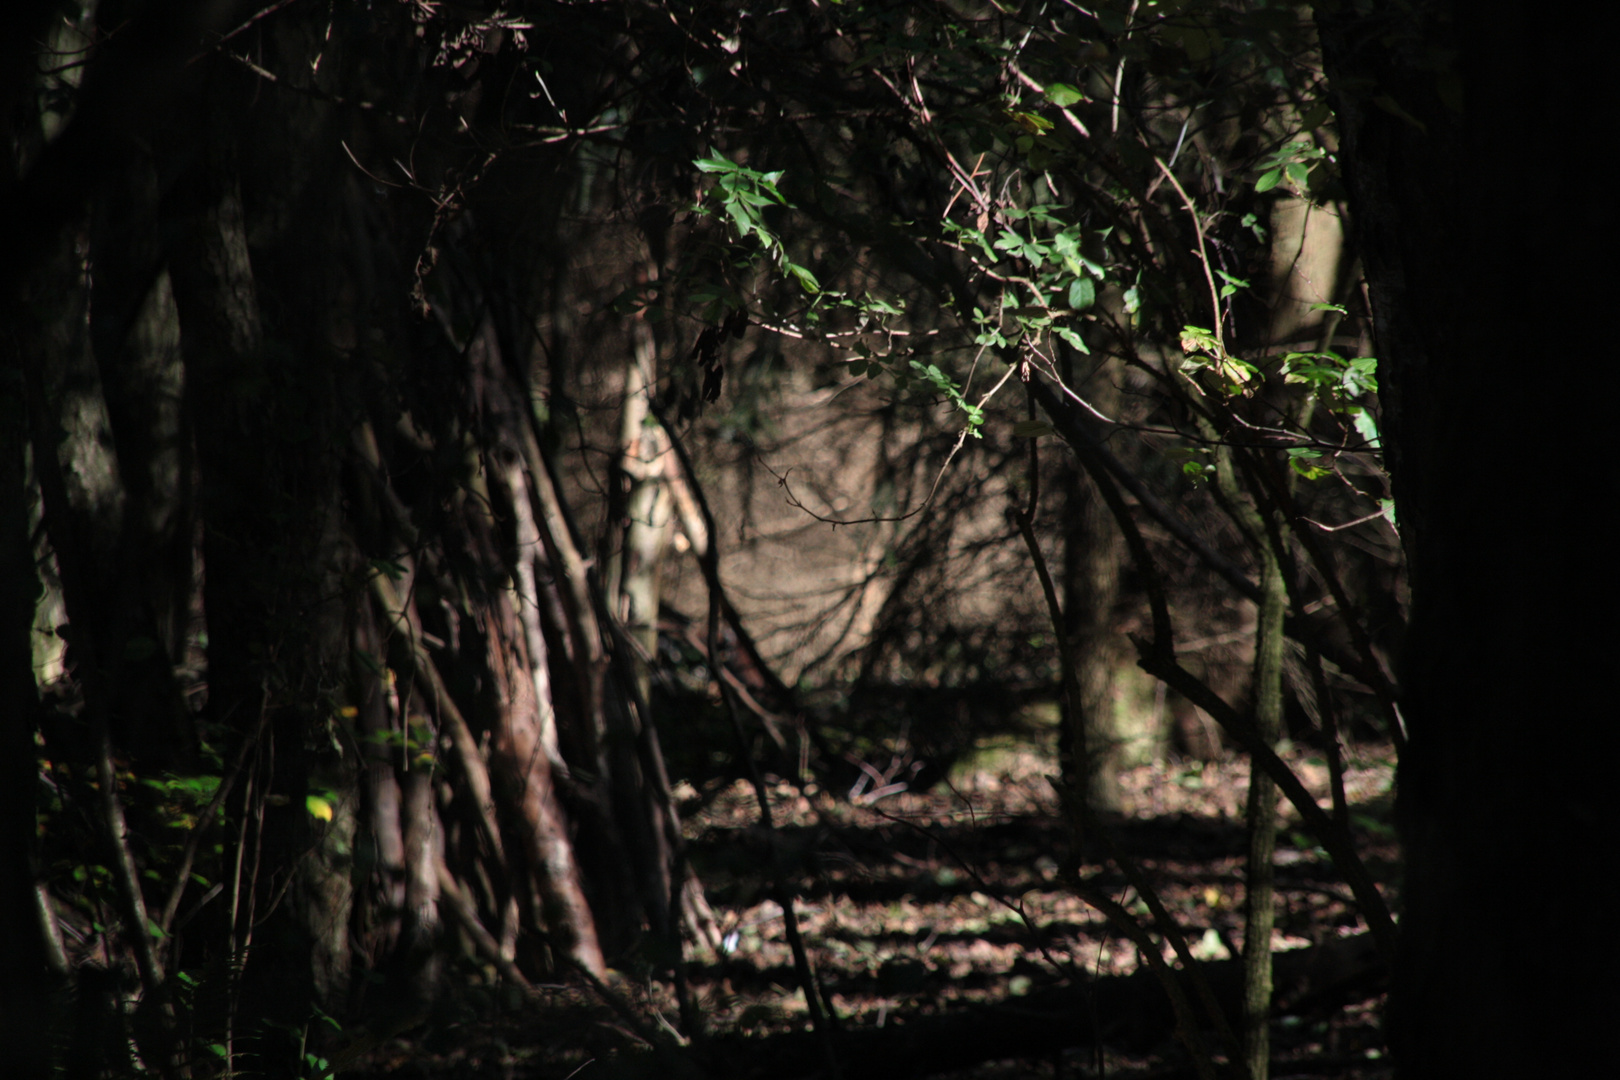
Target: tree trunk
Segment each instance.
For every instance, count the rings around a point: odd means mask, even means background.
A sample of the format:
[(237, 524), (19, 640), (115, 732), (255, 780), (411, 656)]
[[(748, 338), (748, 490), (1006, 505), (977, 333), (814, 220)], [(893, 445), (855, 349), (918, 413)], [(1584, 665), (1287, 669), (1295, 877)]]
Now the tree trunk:
[[(1607, 459), (1616, 383), (1610, 323), (1620, 222), (1605, 184), (1576, 184), (1548, 191), (1543, 170), (1591, 140), (1590, 105), (1606, 93), (1608, 44), (1524, 3), (1423, 4), (1321, 13), (1320, 25), (1344, 141), (1343, 159), (1373, 306), (1386, 436), (1402, 537), (1410, 563), (1413, 613), (1402, 664), (1403, 714), (1411, 736), (1398, 775), (1398, 816), (1407, 858), (1400, 954), (1391, 993), (1390, 1036), (1402, 1077), (1600, 1076), (1620, 1073), (1620, 1048), (1606, 1033), (1620, 1007), (1620, 944), (1602, 928), (1614, 920), (1615, 893), (1583, 884), (1605, 879), (1620, 843), (1620, 821), (1611, 796), (1620, 737), (1607, 673), (1620, 646), (1611, 612), (1620, 593), (1605, 512), (1620, 495)], [(1534, 79), (1504, 78), (1503, 57)]]
[(586, 900), (566, 820), (552, 781), (552, 762), (544, 747), (542, 717), (522, 626), (509, 597), (502, 592), (491, 595), (484, 611), (486, 656), (496, 701), (491, 756), (492, 773), (502, 797), (515, 813), (529, 866), (537, 878), (546, 928), (554, 954), (600, 979), (606, 970), (593, 914)]
[[(242, 970), (241, 1012), (262, 1025), (259, 1052), (269, 1072), (293, 1069), (312, 1006), (336, 1012), (348, 997), (353, 762), (339, 755), (330, 687), (341, 683), (348, 661), (344, 546), (339, 532), (336, 448), (346, 443), (339, 421), (342, 398), (332, 339), (334, 310), (312, 305), (332, 289), (331, 202), (298, 204), (310, 233), (288, 237), (260, 227), (255, 238), (291, 245), (249, 252), (250, 223), (279, 220), (285, 206), (244, 204), (241, 182), (248, 150), (239, 144), (248, 88), (217, 67), (197, 105), (193, 142), (173, 150), (186, 165), (171, 192), (170, 268), (179, 317), (199, 466), (208, 643), (209, 710), (215, 723), (255, 742), (251, 782), (239, 786), (231, 807), (233, 836), (243, 845), (242, 870), (232, 885), (230, 941)], [(308, 157), (308, 169), (323, 161), (300, 140), (313, 132), (298, 126), (266, 133), (254, 151)], [(308, 796), (325, 792), (325, 824), (311, 812)]]
[[(162, 661), (183, 662), (194, 577), (189, 442), (182, 430), (183, 369), (173, 291), (163, 257), (157, 218), (159, 195), (155, 162), (145, 153), (135, 155), (125, 175), (114, 182), (94, 216), (91, 243), (92, 280), (89, 327), (109, 424), (117, 445), (126, 502), (119, 572)], [(170, 725), (183, 714), (176, 701)]]
[(45, 919), (52, 918), (38, 874), (36, 793), (38, 789), (39, 755), (35, 740), (39, 724), (39, 699), (32, 666), (31, 627), (39, 585), (29, 533), (29, 489), (26, 466), (27, 413), (24, 399), (22, 361), (14, 342), (0, 342), (0, 994), (8, 1004), (0, 1010), (0, 1044), (20, 1077), (47, 1076), (50, 1071), (50, 977)]
[[(674, 504), (669, 484), (664, 480), (670, 450), (667, 436), (650, 411), (650, 401), (657, 385), (656, 342), (646, 319), (636, 319), (632, 327), (634, 345), (626, 364), (620, 431), (620, 469), (625, 483), (623, 543), (606, 586), (607, 595), (616, 601), (615, 612), (630, 639), (641, 646), (647, 661), (657, 658), (657, 627), (662, 561), (674, 529)], [(650, 663), (638, 661), (637, 694), (643, 701), (648, 697)]]
[(406, 863), (400, 772), (409, 772), (413, 757), (421, 755), (420, 738), (413, 736), (410, 720), (389, 702), (382, 673), (387, 660), (386, 646), (378, 630), (370, 604), (361, 604), (355, 618), (351, 682), (363, 765), (361, 774), (362, 838), (356, 847), (357, 870), (365, 871), (364, 888), (357, 899), (356, 944), (373, 967), (381, 965), (399, 943), (405, 909)]
[[(1117, 523), (1089, 477), (1078, 467), (1065, 492), (1064, 605), (1067, 639), (1080, 697), (1078, 714), (1084, 726), (1086, 772), (1083, 791), (1094, 810), (1117, 811), (1121, 805), (1120, 772), (1138, 762), (1132, 760), (1144, 740), (1151, 745), (1153, 733), (1133, 730), (1116, 698), (1116, 671), (1123, 659), (1119, 636), (1115, 631), (1115, 608), (1119, 599), (1126, 548)], [(1077, 391), (1105, 416), (1117, 417), (1121, 396), (1118, 384), (1124, 373), (1121, 364), (1104, 361)]]
[[(1257, 762), (1250, 761), (1250, 784), (1245, 811), (1248, 840), (1245, 888), (1243, 1051), (1250, 1080), (1268, 1080), (1270, 1059), (1270, 1020), (1273, 984), (1272, 932), (1275, 924), (1275, 852), (1277, 825), (1277, 792), (1275, 783)], [(1280, 737), (1282, 716), (1283, 621), (1289, 602), (1275, 545), (1280, 543), (1282, 533), (1264, 529), (1261, 534), (1261, 600), (1257, 623), (1254, 683), (1254, 723), (1261, 738), (1271, 745)]]

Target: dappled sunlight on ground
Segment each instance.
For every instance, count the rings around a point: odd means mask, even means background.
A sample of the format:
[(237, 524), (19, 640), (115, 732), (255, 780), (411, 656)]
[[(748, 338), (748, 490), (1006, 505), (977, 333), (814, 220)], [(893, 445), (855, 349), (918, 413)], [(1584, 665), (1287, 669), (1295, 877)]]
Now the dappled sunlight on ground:
[[(769, 781), (775, 832), (763, 830), (751, 785), (739, 780), (700, 791), (679, 783), (690, 857), (713, 904), (723, 938), (722, 949), (690, 948), (688, 969), (692, 998), (710, 1036), (764, 1039), (810, 1026), (769, 870), (775, 860), (783, 867), (811, 960), (846, 1030), (875, 1030), (957, 1010), (1132, 974), (1142, 965), (1136, 946), (1063, 884), (1061, 869), (1072, 847), (1049, 780), (1056, 764), (1028, 747), (1011, 747), (961, 768), (933, 789), (852, 802), (845, 793)], [(1122, 778), (1124, 806), (1105, 826), (1174, 916), (1199, 960), (1221, 961), (1242, 950), (1245, 764), (1232, 758), (1209, 763), (1171, 760), (1129, 770)], [(373, 1074), (446, 1080), (466, 1075), (561, 1076), (590, 1060), (596, 1067), (638, 1045), (626, 1027), (588, 993), (559, 986), (542, 991), (550, 1006), (513, 1009), (497, 987), (462, 995), (455, 1023), (393, 1042), (373, 1056)], [(1382, 993), (1377, 985), (1279, 1014), (1274, 1025), (1275, 1077), (1302, 1075), (1378, 1078), (1388, 1075), (1378, 1021)], [(1354, 903), (1330, 863), (1285, 807), (1278, 844), (1276, 952), (1362, 940)], [(1388, 896), (1398, 862), (1389, 822), (1393, 756), (1387, 747), (1361, 747), (1348, 754), (1344, 781), (1357, 847)], [(1113, 1077), (1164, 1075), (1173, 1049), (1112, 1045), (1065, 1051), (1064, 1075), (1091, 1074), (1100, 1062)], [(685, 1034), (673, 988), (626, 963), (610, 980), (621, 995), (667, 1031)], [(1087, 847), (1082, 870), (1088, 882), (1147, 924), (1148, 906), (1099, 848)], [(1046, 1057), (1012, 1063), (985, 1063), (951, 1077), (1051, 1076), (1059, 1061)], [(1325, 806), (1329, 804), (1327, 765), (1309, 754), (1287, 748), (1282, 755)]]
[[(898, 1013), (932, 1012), (1018, 994), (1073, 978), (1128, 975), (1140, 965), (1137, 948), (1060, 882), (1059, 865), (1069, 844), (1048, 777), (1056, 765), (1034, 753), (998, 756), (995, 770), (976, 770), (926, 792), (897, 793), (868, 805), (854, 805), (810, 786), (803, 793), (783, 782), (771, 788), (778, 847), (791, 871), (802, 929), (837, 1006), (853, 1024), (882, 1024)], [(1156, 762), (1123, 775), (1124, 810), (1108, 827), (1174, 914), (1198, 959), (1222, 960), (1242, 949), (1242, 808), (1248, 785), (1247, 765), (1234, 759), (1212, 762)], [(718, 1027), (732, 1023), (751, 1030), (804, 1017), (778, 903), (764, 896), (763, 877), (735, 873), (731, 854), (759, 876), (770, 860), (751, 787), (739, 781), (695, 807), (687, 826), (696, 864), (717, 899), (730, 954), (705, 957), (693, 977), (711, 988), (705, 1000)], [(1301, 948), (1362, 930), (1347, 891), (1318, 847), (1298, 829), (1296, 812), (1284, 806), (1277, 862), (1279, 915), (1273, 950)], [(1386, 825), (1393, 757), (1386, 747), (1363, 748), (1348, 761), (1343, 782), (1365, 856), (1373, 867), (1393, 867), (1396, 854)], [(1148, 907), (1113, 867), (1099, 864), (1089, 849), (1085, 873), (1128, 910), (1145, 917)], [(1283, 756), (1325, 808), (1330, 805), (1328, 768), (1319, 758), (1287, 749)]]

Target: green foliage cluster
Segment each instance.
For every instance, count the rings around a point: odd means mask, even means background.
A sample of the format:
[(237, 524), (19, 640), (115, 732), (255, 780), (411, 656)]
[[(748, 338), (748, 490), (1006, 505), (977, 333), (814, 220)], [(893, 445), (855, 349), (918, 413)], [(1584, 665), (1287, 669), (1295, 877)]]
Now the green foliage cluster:
[[(852, 353), (846, 372), (931, 390), (964, 414), (966, 430), (978, 437), (988, 421), (987, 400), (969, 401), (965, 389), (985, 353), (1052, 374), (1100, 348), (1148, 374), (1163, 396), (1155, 423), (1176, 428), (1180, 439), (1160, 447), (1194, 481), (1213, 474), (1205, 459), (1218, 442), (1261, 440), (1303, 480), (1335, 476), (1345, 454), (1375, 481), (1346, 482), (1356, 498), (1388, 504), (1381, 482), (1373, 358), (1346, 359), (1334, 348), (1272, 352), (1250, 327), (1265, 319), (1251, 284), (1264, 270), (1269, 202), (1285, 194), (1331, 209), (1340, 192), (1332, 124), (1309, 19), (1283, 4), (1162, 3), (1098, 8), (1094, 20), (986, 21), (959, 11), (896, 15), (886, 7), (846, 6), (829, 15), (843, 41), (860, 44), (844, 78), (890, 99), (884, 171), (898, 171), (914, 190), (905, 212), (880, 223), (826, 192), (863, 192), (865, 207), (894, 201), (897, 176), (860, 176), (857, 165), (883, 156), (850, 123), (803, 131), (822, 151), (809, 161), (772, 141), (733, 136), (751, 159), (798, 163), (766, 172), (738, 165), (716, 149), (693, 165), (716, 180), (707, 196), (772, 271), (751, 290), (731, 288), (728, 303), (783, 311), (771, 280), (798, 281), (810, 305), (778, 322)], [(893, 282), (887, 295), (870, 286), (903, 268), (956, 313), (952, 334), (877, 355), (869, 344), (907, 310), (906, 286)], [(789, 250), (862, 251), (863, 262), (821, 267)], [(1353, 316), (1342, 301), (1314, 304), (1330, 328)], [(1006, 419), (1022, 437), (1047, 431), (1013, 414)], [(844, 293), (822, 281), (864, 277), (870, 284)], [(1165, 339), (1179, 342), (1182, 354), (1166, 363)], [(791, 100), (794, 85), (777, 77), (778, 95)], [(782, 219), (768, 229), (761, 215), (767, 206)], [(1231, 174), (1256, 176), (1249, 185), (1230, 186)]]

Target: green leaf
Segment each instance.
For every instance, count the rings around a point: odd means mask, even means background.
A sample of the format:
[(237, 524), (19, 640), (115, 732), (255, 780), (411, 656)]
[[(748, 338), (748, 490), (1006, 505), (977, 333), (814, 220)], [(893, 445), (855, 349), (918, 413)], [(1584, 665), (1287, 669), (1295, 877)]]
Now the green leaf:
[(1315, 480), (1331, 474), (1331, 470), (1311, 463), (1323, 455), (1313, 448), (1288, 448), (1289, 465), (1296, 473), (1309, 480)]
[(1065, 107), (1085, 100), (1085, 95), (1077, 88), (1067, 83), (1053, 83), (1048, 85), (1045, 92), (1048, 99), (1054, 106)]
[(1200, 351), (1216, 353), (1221, 349), (1213, 331), (1196, 326), (1188, 325), (1183, 328), (1180, 343), (1183, 351), (1189, 353)]
[(1038, 114), (1022, 111), (1015, 111), (1010, 114), (1010, 118), (1019, 126), (1033, 135), (1043, 134), (1055, 127), (1054, 122)]
[(1241, 289), (1250, 288), (1250, 281), (1238, 278), (1219, 270), (1214, 271), (1225, 283), (1221, 288), (1219, 296), (1223, 299), (1232, 295)]
[(1380, 435), (1376, 421), (1368, 410), (1359, 408), (1352, 418), (1353, 425), (1370, 446), (1376, 448), (1380, 446)]
[(1017, 438), (1034, 438), (1058, 434), (1049, 422), (1039, 420), (1023, 420), (1015, 423), (1012, 428), (1012, 435)]
[(1353, 393), (1377, 391), (1378, 387), (1376, 378), (1377, 360), (1371, 357), (1360, 357), (1348, 361), (1345, 379), (1347, 390), (1354, 386)]
[(793, 275), (800, 285), (807, 293), (816, 294), (822, 292), (818, 281), (812, 272), (806, 268), (793, 263), (787, 263), (785, 268)]
[(1304, 114), (1301, 121), (1301, 127), (1306, 131), (1312, 131), (1328, 121), (1332, 116), (1332, 109), (1326, 101), (1319, 101)]
[(372, 569), (394, 581), (399, 581), (406, 575), (406, 569), (398, 563), (390, 560), (380, 559), (371, 559), (370, 564)]
[(1095, 284), (1088, 278), (1081, 277), (1076, 279), (1070, 286), (1068, 293), (1068, 303), (1071, 308), (1077, 311), (1083, 311), (1090, 307), (1095, 301)]
[(1220, 368), (1221, 373), (1236, 383), (1245, 383), (1260, 375), (1259, 369), (1250, 362), (1234, 357), (1226, 357)]
[(1256, 193), (1263, 193), (1271, 190), (1277, 186), (1282, 177), (1282, 169), (1274, 168), (1263, 174), (1257, 182), (1255, 187)]
[(733, 220), (741, 237), (747, 238), (759, 223), (750, 209), (740, 201), (727, 201), (726, 210)]
[(1076, 331), (1071, 328), (1058, 326), (1053, 328), (1053, 332), (1072, 347), (1083, 354), (1089, 355), (1090, 351), (1083, 339)]
[(1023, 239), (1011, 230), (1004, 230), (994, 243), (994, 247), (999, 250), (1014, 252), (1022, 251)]

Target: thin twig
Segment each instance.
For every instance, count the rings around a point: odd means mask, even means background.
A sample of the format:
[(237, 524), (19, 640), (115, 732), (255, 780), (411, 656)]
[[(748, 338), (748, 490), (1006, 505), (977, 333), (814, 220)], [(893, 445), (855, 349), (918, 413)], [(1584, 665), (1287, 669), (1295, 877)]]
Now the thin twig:
[(1396, 944), (1396, 928), (1387, 905), (1355, 849), (1354, 842), (1347, 829), (1324, 812), (1291, 769), (1266, 742), (1249, 719), (1232, 707), (1198, 678), (1179, 665), (1173, 655), (1154, 644), (1138, 641), (1140, 668), (1164, 682), (1215, 719), (1274, 780), (1331, 858), (1349, 886), (1385, 961), (1392, 963)]
[(143, 992), (155, 997), (164, 979), (164, 971), (153, 944), (153, 937), (133, 855), (129, 845), (129, 832), (121, 801), (118, 796), (118, 780), (113, 762), (109, 726), (104, 716), (97, 720), (96, 767), (103, 820), (111, 855), (110, 864), (127, 925), (126, 937), (135, 955)]
[(425, 692), (450, 741), (457, 763), (478, 811), (477, 818), (480, 834), (488, 845), (491, 854), (501, 865), (505, 865), (504, 847), (497, 817), (492, 784), (484, 758), (469, 724), (446, 687), (425, 647), (413, 600), (402, 599), (384, 574), (376, 573), (371, 580), (372, 591), (386, 619), (403, 632), (405, 657), (417, 682)]
[(175, 874), (175, 879), (158, 921), (157, 925), (165, 937), (169, 935), (178, 909), (189, 882), (191, 870), (202, 839), (208, 832), (208, 826), (231, 790), (246, 762), (249, 753), (258, 740), (262, 727), (243, 740), (231, 767), (222, 778), (211, 801), (199, 817), (197, 827), (191, 830), (184, 849), (181, 862)]
[[(921, 514), (932, 504), (941, 483), (954, 459), (965, 444), (967, 438), (974, 430), (971, 424), (961, 430), (946, 459), (936, 474), (927, 496), (917, 508), (903, 515), (895, 516), (874, 516), (852, 519), (834, 518), (822, 515), (810, 509), (794, 494), (787, 480), (791, 469), (779, 474), (767, 463), (761, 462), (762, 466), (775, 477), (784, 491), (789, 505), (800, 510), (815, 520), (835, 527), (873, 523), (899, 523)], [(1011, 365), (998, 381), (979, 401), (978, 408), (982, 410), (1005, 384), (1017, 368)]]
[[(1038, 94), (1045, 94), (1045, 88), (1038, 82), (1026, 74), (1016, 63), (1012, 63), (1010, 67), (1015, 76), (1025, 85)], [(1086, 138), (1090, 138), (1090, 132), (1086, 127), (1073, 113), (1067, 106), (1058, 108), (1059, 112), (1074, 129), (1077, 133)]]
[(1180, 196), (1186, 209), (1194, 224), (1197, 246), (1195, 253), (1203, 269), (1209, 287), (1212, 304), (1213, 319), (1212, 330), (1218, 337), (1222, 334), (1223, 321), (1220, 308), (1219, 293), (1204, 245), (1204, 226), (1190, 197), (1173, 172), (1161, 159), (1155, 156), (1154, 160)]
[[(1244, 597), (1258, 603), (1261, 589), (1241, 569), (1220, 554), (1171, 508), (1149, 490), (1140, 478), (1122, 463), (1048, 385), (1032, 379), (1032, 392), (1060, 435), (1078, 454), (1089, 455), (1154, 519)], [(1323, 657), (1359, 679), (1378, 694), (1393, 693), (1386, 675), (1360, 655), (1351, 655), (1328, 639), (1313, 623), (1301, 616), (1290, 616), (1284, 628), (1289, 637), (1318, 649)]]
[(1089, 823), (1093, 830), (1102, 840), (1110, 858), (1117, 865), (1148, 908), (1166, 941), (1171, 945), (1193, 985), (1208, 1018), (1218, 1036), (1232, 1050), (1235, 1061), (1239, 1044), (1204, 972), (1196, 962), (1176, 921), (1134, 861), (1099, 822), (1092, 819)]
[(1200, 1036), (1192, 1005), (1173, 968), (1165, 960), (1158, 944), (1117, 902), (1076, 875), (1069, 884), (1081, 898), (1130, 939), (1166, 992), (1176, 1017), (1175, 1037), (1189, 1052), (1200, 1080), (1215, 1080), (1216, 1075), (1211, 1057)]
[[(735, 699), (726, 680), (715, 678), (737, 747), (738, 758), (745, 768), (759, 808), (760, 822), (770, 847), (772, 862), (772, 892), (783, 912), (784, 928), (813, 1029), (818, 1038), (830, 1080), (837, 1080), (841, 1073), (833, 1040), (838, 1020), (830, 994), (826, 994), (815, 974), (799, 927), (794, 896), (780, 854), (780, 847), (771, 811), (768, 791), (750, 748)], [(690, 490), (699, 510), (707, 540), (699, 562), (709, 594), (707, 638), (710, 666), (720, 664), (719, 633), (722, 617), (722, 591), (720, 585), (718, 546), (719, 532), (709, 502), (701, 489), (694, 484)], [(696, 475), (683, 443), (671, 437), (671, 446), (688, 477)]]

